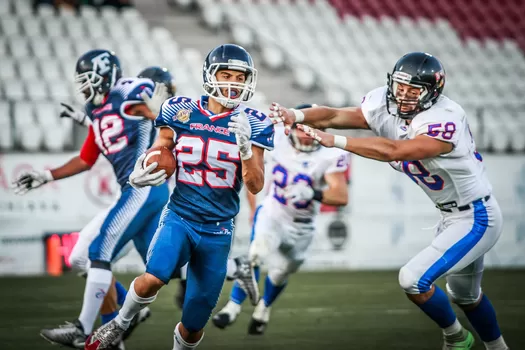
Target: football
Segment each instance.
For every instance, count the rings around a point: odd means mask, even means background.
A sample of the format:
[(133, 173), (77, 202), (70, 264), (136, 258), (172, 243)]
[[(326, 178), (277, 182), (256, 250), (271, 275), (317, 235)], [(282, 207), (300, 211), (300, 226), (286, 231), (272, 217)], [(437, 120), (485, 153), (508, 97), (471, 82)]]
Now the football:
[(175, 156), (173, 152), (166, 147), (162, 146), (163, 147), (155, 147), (148, 150), (146, 154), (147, 154), (144, 160), (143, 167), (144, 168), (157, 161), (158, 165), (152, 173), (154, 173), (163, 169), (165, 170), (168, 178), (172, 176), (176, 169), (177, 164)]

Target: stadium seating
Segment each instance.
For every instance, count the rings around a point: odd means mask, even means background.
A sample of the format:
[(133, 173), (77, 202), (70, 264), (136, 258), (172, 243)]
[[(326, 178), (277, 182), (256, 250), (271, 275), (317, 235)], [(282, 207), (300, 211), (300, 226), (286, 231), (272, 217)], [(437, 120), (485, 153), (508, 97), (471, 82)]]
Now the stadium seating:
[(73, 75), (77, 57), (89, 50), (99, 48), (112, 49), (120, 57), (124, 75), (134, 76), (149, 65), (165, 66), (174, 74), (180, 93), (197, 98), (201, 93), (201, 74), (203, 58), (200, 53), (190, 49), (181, 49), (168, 30), (160, 27), (150, 28), (140, 13), (135, 8), (128, 8), (119, 13), (112, 7), (103, 8), (100, 13), (92, 7), (82, 7), (78, 14), (67, 11), (56, 12), (51, 6), (42, 5), (33, 13), (30, 0), (2, 0), (0, 4), (0, 106), (0, 150), (41, 151), (59, 152), (73, 147), (74, 135), (73, 125), (70, 121), (59, 118), (60, 101), (79, 105), (74, 96)]
[[(525, 86), (521, 77), (525, 76), (524, 36), (523, 19), (515, 18), (518, 11), (511, 0), (468, 3), (446, 0), (413, 2), (393, 0), (278, 0), (274, 1), (266, 0), (198, 0), (205, 23), (215, 28), (227, 23), (234, 41), (249, 48), (260, 50), (265, 64), (274, 69), (286, 68), (292, 70), (297, 85), (306, 90), (320, 88), (325, 94), (325, 103), (332, 105), (359, 104), (364, 94), (372, 88), (386, 83), (386, 76), (397, 59), (408, 51), (424, 51), (434, 54), (443, 61), (448, 75), (445, 94), (461, 103), (470, 113), (471, 123), (482, 123), (484, 127), (477, 128), (476, 138), (480, 148), (496, 151), (525, 151), (520, 130), (525, 130), (525, 104), (522, 99), (525, 94)], [(485, 119), (507, 124), (502, 128), (490, 128)], [(521, 12), (525, 11), (525, 5), (521, 4)]]

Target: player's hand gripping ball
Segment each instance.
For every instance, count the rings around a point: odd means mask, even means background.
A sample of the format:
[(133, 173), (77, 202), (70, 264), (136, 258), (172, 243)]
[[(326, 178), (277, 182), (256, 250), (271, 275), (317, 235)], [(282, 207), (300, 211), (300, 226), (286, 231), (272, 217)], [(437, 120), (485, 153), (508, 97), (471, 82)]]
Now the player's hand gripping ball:
[(162, 146), (163, 147), (158, 147), (152, 148), (146, 152), (146, 156), (143, 161), (143, 170), (153, 163), (159, 164), (149, 174), (154, 174), (161, 170), (165, 170), (168, 179), (174, 174), (176, 169), (177, 165), (176, 159), (174, 153), (166, 147)]

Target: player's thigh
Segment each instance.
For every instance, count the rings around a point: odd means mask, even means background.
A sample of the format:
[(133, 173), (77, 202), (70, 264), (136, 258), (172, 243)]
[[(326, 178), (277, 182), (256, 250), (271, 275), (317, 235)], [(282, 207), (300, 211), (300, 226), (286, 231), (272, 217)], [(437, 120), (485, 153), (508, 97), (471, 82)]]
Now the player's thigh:
[(108, 214), (109, 208), (99, 213), (79, 232), (78, 239), (73, 248), (70, 255), (69, 261), (72, 267), (78, 269), (87, 270), (89, 267), (89, 248), (94, 239), (97, 237), (104, 222)]
[(282, 228), (278, 223), (275, 218), (271, 216), (269, 212), (264, 207), (260, 207), (257, 212), (253, 225), (250, 252), (257, 255), (257, 257), (265, 261), (269, 255), (277, 251), (281, 243), (281, 237), (283, 233)]
[(431, 245), (418, 254), (401, 269), (399, 279), (401, 286), (409, 293), (424, 293), (430, 289), (435, 280), (446, 274), (453, 274), (464, 269), (486, 253), (495, 243), (499, 237), (501, 230), (501, 217), (492, 214), (498, 211), (492, 211), (486, 209), (484, 205), (479, 205), (476, 209), (463, 214), (446, 217), (443, 225), (444, 229), (436, 236)]
[(459, 305), (469, 305), (478, 301), (481, 295), (481, 284), (484, 267), (484, 256), (483, 255), (461, 270), (447, 275), (446, 278), (447, 283), (446, 285), (447, 291), (453, 301)]
[(215, 235), (203, 234), (199, 243), (192, 253), (188, 266), (186, 295), (183, 310), (182, 324), (190, 331), (197, 331), (203, 328), (207, 322), (213, 309), (216, 305), (225, 280), (227, 268), (227, 262), (231, 244), (232, 235)]
[(188, 262), (193, 245), (190, 238), (191, 234), (187, 225), (180, 217), (168, 208), (165, 208), (157, 229), (149, 246), (146, 265), (146, 272), (156, 277), (167, 285), (175, 270), (180, 268)]

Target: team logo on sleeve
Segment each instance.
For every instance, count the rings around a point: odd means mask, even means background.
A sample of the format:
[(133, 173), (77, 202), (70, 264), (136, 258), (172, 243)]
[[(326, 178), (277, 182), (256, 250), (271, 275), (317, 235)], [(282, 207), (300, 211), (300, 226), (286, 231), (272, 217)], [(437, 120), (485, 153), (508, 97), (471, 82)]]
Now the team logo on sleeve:
[(189, 121), (191, 112), (188, 110), (183, 109), (183, 110), (178, 111), (175, 118), (180, 122), (185, 123), (186, 123)]

